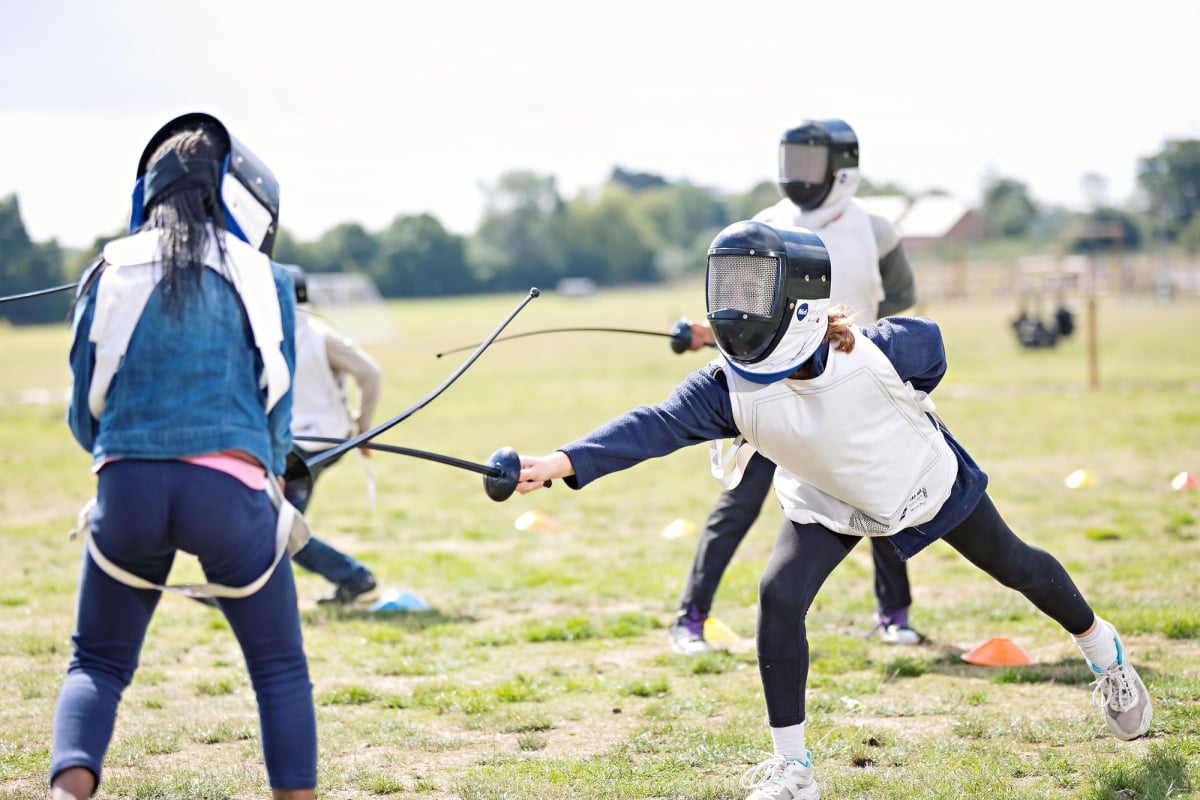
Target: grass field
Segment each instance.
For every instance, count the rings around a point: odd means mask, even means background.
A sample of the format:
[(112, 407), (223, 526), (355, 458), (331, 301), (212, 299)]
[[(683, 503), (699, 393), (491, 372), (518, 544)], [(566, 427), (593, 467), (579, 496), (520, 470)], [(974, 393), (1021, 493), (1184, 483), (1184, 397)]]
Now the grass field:
[[(915, 598), (911, 619), (931, 643), (899, 651), (862, 636), (874, 621), (869, 549), (861, 545), (827, 583), (809, 618), (813, 658), (808, 694), (808, 737), (824, 798), (1180, 798), (1200, 795), (1200, 490), (1172, 490), (1173, 475), (1200, 471), (1200, 303), (1164, 304), (1107, 296), (1098, 305), (1099, 388), (1090, 389), (1085, 325), (1053, 351), (1021, 351), (1008, 325), (1015, 310), (1010, 300), (936, 301), (919, 309), (940, 322), (948, 343), (950, 372), (935, 396), (939, 411), (991, 477), (991, 494), (1016, 531), (1059, 556), (1098, 611), (1116, 624), (1153, 697), (1157, 713), (1149, 736), (1130, 744), (1113, 740), (1090, 701), (1089, 676), (1069, 638), (1019, 596), (1003, 589), (939, 543), (909, 563)], [(662, 531), (676, 519), (700, 528), (720, 488), (707, 472), (707, 448), (695, 447), (573, 492), (561, 486), (497, 504), (485, 497), (479, 475), (425, 461), (378, 453), (368, 463), (377, 485), (377, 506), (369, 507), (364, 470), (349, 457), (322, 477), (308, 515), (316, 532), (368, 563), (386, 589), (408, 589), (430, 604), (431, 611), (393, 614), (315, 604), (325, 582), (297, 569), (320, 734), (320, 797), (491, 800), (591, 798), (742, 800), (738, 776), (770, 752), (753, 646), (756, 587), (781, 515), (769, 504), (736, 557), (719, 591), (713, 613), (742, 638), (723, 651), (692, 659), (671, 654), (666, 636), (697, 537), (665, 538)], [(0, 798), (44, 798), (54, 702), (68, 657), (81, 547), (65, 537), (95, 481), (64, 423), (68, 329), (0, 329), (0, 551), (8, 568), (0, 590)], [(217, 611), (175, 596), (164, 598), (150, 630), (137, 677), (125, 695), (98, 797), (207, 799), (267, 796), (254, 700), (234, 638)], [(378, 440), (481, 462), (502, 445), (541, 455), (635, 404), (657, 402), (707, 355), (670, 353), (666, 338), (569, 332), (494, 344), (449, 390)], [(392, 303), (375, 314), (330, 315), (365, 344), (386, 370), (380, 421), (411, 407), (448, 376), (468, 353), (436, 358), (436, 352), (482, 340), (521, 298), (497, 297)], [(567, 299), (549, 292), (522, 311), (506, 333), (575, 325), (660, 329), (703, 310), (702, 290), (697, 284)], [(962, 663), (961, 653), (992, 636), (1012, 637), (1034, 658), (1029, 668), (983, 668)], [(517, 530), (514, 520), (535, 509), (556, 523), (550, 529)], [(1070, 490), (1063, 479), (1077, 468), (1092, 472), (1093, 486)], [(193, 561), (180, 559), (174, 580), (199, 578)]]

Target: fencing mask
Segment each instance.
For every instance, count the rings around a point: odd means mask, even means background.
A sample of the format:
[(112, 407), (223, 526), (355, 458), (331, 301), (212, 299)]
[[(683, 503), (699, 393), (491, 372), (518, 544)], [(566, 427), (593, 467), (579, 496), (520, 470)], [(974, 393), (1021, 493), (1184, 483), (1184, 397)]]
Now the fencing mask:
[[(166, 123), (148, 142), (139, 161), (132, 201), (130, 232), (135, 232), (144, 220), (146, 208), (175, 190), (200, 183), (215, 184), (220, 196), (227, 229), (236, 236), (267, 255), (271, 256), (278, 228), (279, 204), (279, 184), (270, 169), (228, 131), (218, 119), (208, 114), (197, 112), (182, 115)], [(174, 152), (157, 160), (150, 170), (149, 160), (165, 141), (181, 130), (204, 127), (214, 131), (222, 144), (223, 158), (218, 163), (179, 158)]]
[(706, 287), (707, 316), (718, 348), (735, 372), (756, 383), (769, 383), (783, 379), (803, 364), (823, 341), (827, 327), (831, 278), (829, 254), (819, 237), (803, 228), (777, 228), (758, 221), (742, 221), (728, 226), (715, 237), (707, 254)]

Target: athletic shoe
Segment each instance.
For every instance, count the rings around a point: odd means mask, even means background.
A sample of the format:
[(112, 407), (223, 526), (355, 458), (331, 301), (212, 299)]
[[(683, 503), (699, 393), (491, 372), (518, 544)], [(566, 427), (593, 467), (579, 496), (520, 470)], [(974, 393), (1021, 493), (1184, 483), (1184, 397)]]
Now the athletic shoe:
[(872, 633), (878, 631), (880, 637), (884, 643), (893, 645), (910, 646), (921, 644), (926, 638), (908, 625), (907, 607), (888, 611), (880, 611), (877, 615), (877, 624)]
[(674, 622), (670, 627), (668, 633), (672, 649), (677, 653), (684, 655), (697, 655), (711, 651), (713, 647), (704, 639), (704, 624), (708, 616), (690, 603), (686, 608), (682, 609)]
[(1119, 638), (1116, 638), (1118, 661), (1112, 666), (1104, 670), (1089, 662), (1089, 666), (1098, 677), (1093, 684), (1093, 704), (1103, 709), (1107, 725), (1118, 739), (1131, 740), (1146, 734), (1150, 726), (1152, 715), (1151, 701), (1145, 686), (1133, 666), (1124, 662), (1124, 652)]
[(812, 777), (811, 753), (806, 752), (805, 761), (787, 760), (782, 755), (774, 755), (769, 759), (747, 770), (740, 779), (740, 786), (753, 790), (746, 800), (818, 800), (820, 796), (819, 787)]
[(877, 627), (880, 637), (884, 643), (894, 645), (911, 646), (920, 644), (924, 641), (924, 637), (908, 625), (886, 624), (881, 622)]
[(355, 582), (343, 582), (336, 584), (334, 591), (330, 594), (318, 599), (318, 603), (334, 603), (344, 605), (353, 603), (357, 598), (374, 590), (377, 585), (373, 575), (368, 574), (363, 580)]

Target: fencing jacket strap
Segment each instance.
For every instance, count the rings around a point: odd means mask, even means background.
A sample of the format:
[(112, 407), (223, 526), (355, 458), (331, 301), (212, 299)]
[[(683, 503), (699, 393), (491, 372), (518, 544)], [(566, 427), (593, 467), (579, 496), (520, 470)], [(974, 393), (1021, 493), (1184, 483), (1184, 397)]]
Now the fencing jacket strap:
[[(225, 235), (225, 244), (230, 257), (228, 267), (230, 278), (246, 308), (255, 342), (263, 361), (264, 366), (259, 386), (267, 391), (266, 410), (270, 411), (290, 388), (290, 372), (281, 349), (283, 338), (281, 314), (269, 257), (231, 235)], [(211, 265), (220, 263), (219, 253), (211, 239), (205, 263)]]
[[(99, 280), (89, 341), (96, 345), (96, 361), (88, 396), (89, 410), (94, 418), (99, 419), (104, 409), (107, 392), (125, 354), (131, 337), (151, 294), (161, 279), (159, 231), (148, 230), (111, 242), (104, 249), (104, 258), (108, 265)], [(268, 413), (289, 388), (291, 377), (280, 346), (283, 340), (281, 314), (269, 258), (229, 234), (218, 232), (223, 237), (228, 257), (224, 261), (225, 273), (237, 292), (246, 311), (256, 345), (264, 364), (259, 385), (267, 391), (265, 407)], [(211, 240), (204, 261), (209, 268), (220, 271), (222, 260), (215, 241)]]
[(89, 341), (95, 344), (95, 363), (88, 396), (89, 410), (93, 418), (99, 419), (104, 409), (107, 392), (125, 354), (128, 342), (150, 296), (158, 281), (158, 267), (151, 263), (115, 266), (111, 263), (102, 275), (97, 290), (93, 320), (89, 333)]
[(746, 465), (757, 451), (744, 437), (740, 436), (731, 442), (727, 449), (722, 442), (716, 441), (709, 442), (710, 452), (710, 469), (714, 477), (721, 482), (725, 490), (736, 488), (739, 484), (744, 474)]
[(838, 532), (862, 536), (886, 536), (932, 519), (947, 499), (957, 474), (957, 461), (943, 435), (931, 419), (932, 401), (903, 382), (882, 352), (855, 327), (855, 347), (851, 353), (832, 351), (824, 373), (808, 380), (785, 380), (766, 385), (754, 384), (732, 372), (727, 372), (735, 423), (757, 450), (777, 464), (775, 490), (788, 518), (799, 523), (816, 522)]
[(70, 536), (84, 535), (88, 554), (101, 570), (118, 582), (139, 589), (167, 591), (194, 598), (242, 598), (254, 594), (268, 581), (285, 552), (293, 555), (306, 545), (311, 536), (311, 532), (302, 514), (284, 498), (274, 477), (269, 475), (266, 492), (278, 513), (275, 534), (275, 549), (273, 561), (260, 576), (244, 586), (231, 587), (215, 583), (193, 584), (157, 584), (142, 578), (116, 565), (101, 552), (90, 532), (90, 518), (96, 502), (93, 497), (80, 511), (76, 528)]

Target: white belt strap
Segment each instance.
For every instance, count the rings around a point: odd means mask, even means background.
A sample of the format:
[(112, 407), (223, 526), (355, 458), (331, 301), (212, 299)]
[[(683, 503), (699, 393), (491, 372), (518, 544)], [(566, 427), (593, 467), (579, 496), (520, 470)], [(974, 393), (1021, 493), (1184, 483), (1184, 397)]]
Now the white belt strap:
[(710, 453), (710, 469), (714, 477), (720, 481), (726, 490), (734, 488), (739, 484), (743, 476), (747, 463), (757, 451), (755, 447), (748, 442), (740, 435), (733, 441), (727, 450), (722, 442), (711, 441), (709, 445)]
[(96, 502), (93, 497), (79, 512), (77, 528), (71, 533), (71, 539), (80, 534), (84, 536), (89, 555), (104, 572), (115, 580), (133, 588), (166, 591), (194, 598), (244, 598), (257, 592), (269, 579), (285, 552), (293, 554), (303, 547), (312, 534), (302, 514), (284, 498), (273, 476), (268, 476), (266, 492), (278, 512), (275, 541), (275, 555), (270, 565), (257, 579), (241, 587), (231, 587), (216, 583), (160, 585), (142, 578), (116, 565), (101, 552), (90, 533), (90, 518)]

